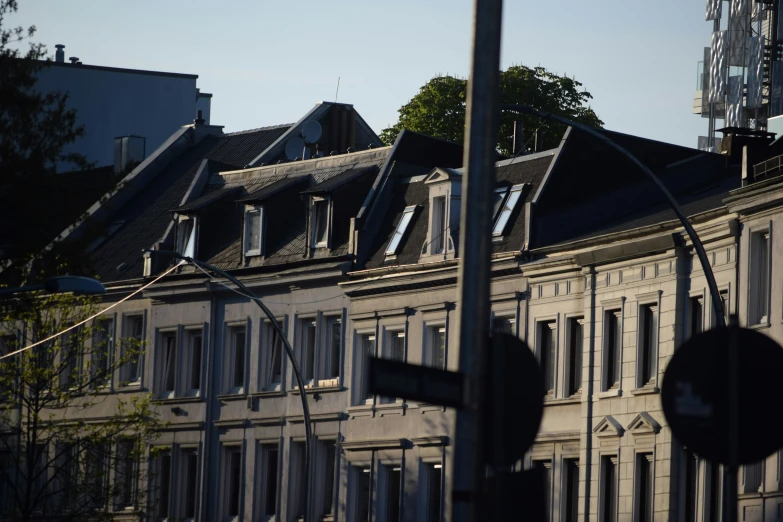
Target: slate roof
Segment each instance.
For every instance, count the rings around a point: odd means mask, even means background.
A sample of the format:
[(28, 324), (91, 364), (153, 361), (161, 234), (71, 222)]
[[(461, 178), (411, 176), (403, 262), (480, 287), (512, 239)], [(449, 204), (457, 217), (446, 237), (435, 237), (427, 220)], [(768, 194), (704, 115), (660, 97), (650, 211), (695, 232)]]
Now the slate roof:
[[(208, 136), (195, 146), (184, 151), (127, 203), (114, 213), (112, 221), (124, 221), (124, 225), (94, 251), (92, 258), (95, 272), (102, 281), (108, 282), (141, 278), (143, 266), (142, 250), (149, 247), (162, 238), (172, 221), (171, 211), (179, 206), (201, 164), (204, 159), (239, 168), (258, 155), (287, 130), (288, 126), (283, 125), (230, 134)], [(117, 270), (122, 264), (123, 270)]]

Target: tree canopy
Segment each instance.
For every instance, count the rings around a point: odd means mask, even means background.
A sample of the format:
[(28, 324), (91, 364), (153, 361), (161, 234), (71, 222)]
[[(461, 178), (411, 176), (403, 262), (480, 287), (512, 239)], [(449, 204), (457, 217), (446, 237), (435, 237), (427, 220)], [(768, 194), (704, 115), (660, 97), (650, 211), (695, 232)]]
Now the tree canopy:
[[(600, 127), (603, 123), (588, 104), (592, 97), (577, 80), (553, 73), (542, 67), (529, 68), (521, 65), (516, 65), (500, 72), (501, 104), (523, 104), (588, 125)], [(396, 124), (382, 131), (381, 138), (388, 145), (405, 129), (460, 143), (464, 140), (467, 80), (451, 76), (436, 76), (424, 85), (413, 98), (399, 109), (399, 119)], [(526, 131), (525, 140), (532, 138), (534, 132), (542, 123), (534, 116), (505, 113), (501, 115), (497, 150), (506, 155), (512, 154), (513, 134), (513, 121), (522, 119)], [(563, 136), (564, 126), (546, 122), (541, 128), (544, 149), (556, 147)], [(532, 140), (527, 148), (532, 147)]]

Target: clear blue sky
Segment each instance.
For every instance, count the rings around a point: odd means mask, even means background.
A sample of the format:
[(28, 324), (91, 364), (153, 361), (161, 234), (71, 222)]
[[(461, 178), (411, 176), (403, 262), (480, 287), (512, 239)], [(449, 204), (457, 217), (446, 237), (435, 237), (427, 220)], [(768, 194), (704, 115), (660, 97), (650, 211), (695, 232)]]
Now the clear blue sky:
[[(37, 25), (36, 40), (46, 44), (53, 55), (55, 43), (66, 44), (66, 56), (77, 56), (87, 64), (199, 74), (198, 87), (212, 94), (212, 122), (234, 131), (295, 121), (319, 100), (334, 100), (338, 75), (340, 79), (339, 101), (353, 104), (377, 133), (397, 120), (397, 109), (411, 98), (425, 82), (438, 73), (466, 76), (469, 68), (472, 13), (471, 0), (324, 0), (242, 0), (206, 1), (20, 0), (20, 11), (6, 20), (11, 25)], [(501, 67), (513, 64), (538, 65), (577, 78), (594, 97), (592, 107), (610, 129), (693, 147), (699, 134), (706, 134), (706, 121), (690, 113), (696, 86), (696, 66), (709, 42), (711, 24), (704, 21), (705, 0), (661, 0), (654, 2), (619, 0), (505, 0)]]

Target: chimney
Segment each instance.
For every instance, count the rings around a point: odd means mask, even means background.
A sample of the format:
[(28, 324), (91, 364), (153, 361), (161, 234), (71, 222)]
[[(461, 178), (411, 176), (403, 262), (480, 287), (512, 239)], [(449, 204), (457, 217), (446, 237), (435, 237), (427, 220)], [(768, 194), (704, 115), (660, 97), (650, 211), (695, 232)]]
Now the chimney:
[(521, 154), (524, 142), (523, 134), (524, 136), (524, 123), (520, 120), (515, 120), (513, 124), (513, 139), (512, 152), (515, 157)]
[(541, 129), (537, 130), (536, 129), (534, 141), (535, 142), (534, 147), (534, 152), (541, 152), (543, 148), (543, 136), (540, 130)]
[(69, 61), (73, 64), (75, 65), (76, 64), (79, 62), (79, 58), (77, 57), (69, 57)]
[(119, 173), (126, 172), (140, 163), (145, 159), (146, 152), (145, 149), (146, 141), (144, 137), (136, 136), (125, 136), (115, 138), (114, 155), (114, 174)]
[(195, 126), (196, 125), (204, 125), (205, 123), (205, 119), (203, 119), (202, 114), (202, 110), (198, 110), (197, 113), (197, 117), (194, 121)]
[(65, 45), (61, 44), (56, 44), (55, 47), (56, 47), (55, 60), (56, 63), (64, 63), (64, 51)]

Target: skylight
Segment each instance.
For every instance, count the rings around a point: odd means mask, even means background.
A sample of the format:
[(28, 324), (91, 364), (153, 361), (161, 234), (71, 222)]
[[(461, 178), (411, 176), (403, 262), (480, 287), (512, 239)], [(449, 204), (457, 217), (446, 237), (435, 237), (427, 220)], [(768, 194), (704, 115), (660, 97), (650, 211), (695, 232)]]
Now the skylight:
[(413, 214), (417, 206), (413, 205), (405, 208), (402, 216), (399, 222), (392, 238), (385, 252), (386, 255), (394, 255), (399, 247), (402, 238), (406, 232), (409, 225), (412, 219)]
[(493, 236), (502, 236), (511, 215), (519, 201), (524, 185), (523, 183), (519, 185), (514, 185), (509, 189), (495, 222), (493, 230)]

